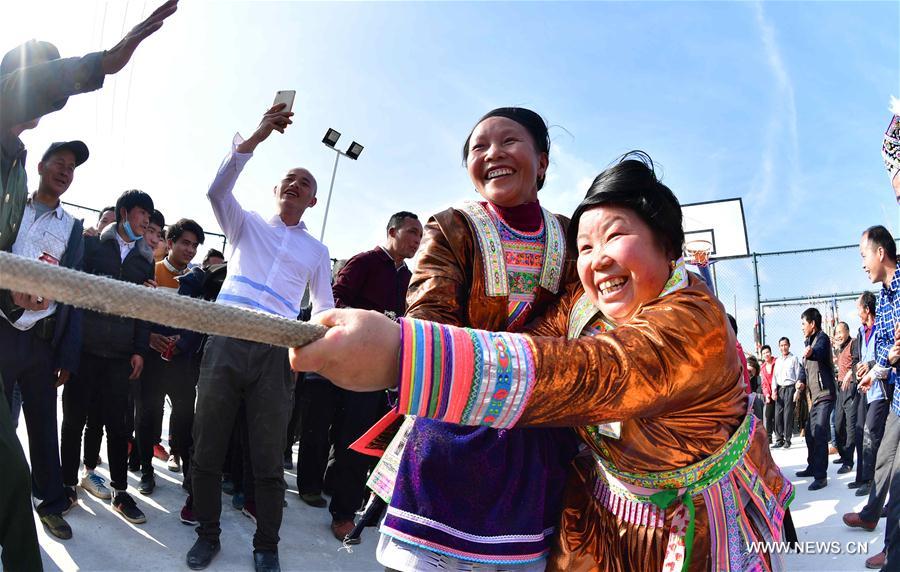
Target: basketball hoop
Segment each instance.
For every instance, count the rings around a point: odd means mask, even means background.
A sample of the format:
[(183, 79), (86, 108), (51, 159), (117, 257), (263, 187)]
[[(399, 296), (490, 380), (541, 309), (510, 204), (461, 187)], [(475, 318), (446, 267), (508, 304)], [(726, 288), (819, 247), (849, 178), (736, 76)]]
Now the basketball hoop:
[(685, 242), (684, 249), (686, 257), (686, 263), (699, 267), (707, 267), (710, 263), (709, 257), (712, 249), (712, 242), (702, 239), (693, 239)]

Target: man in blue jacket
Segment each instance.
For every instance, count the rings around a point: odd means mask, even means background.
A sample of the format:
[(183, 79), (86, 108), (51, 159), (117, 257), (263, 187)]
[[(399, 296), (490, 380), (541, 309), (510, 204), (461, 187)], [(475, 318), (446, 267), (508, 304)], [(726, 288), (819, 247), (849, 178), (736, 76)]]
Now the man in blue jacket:
[[(6, 398), (10, 400), (14, 384), (18, 383), (21, 389), (28, 433), (34, 493), (42, 500), (37, 509), (41, 521), (54, 536), (61, 539), (71, 539), (72, 530), (62, 517), (77, 500), (64, 491), (60, 467), (57, 427), (56, 388), (65, 383), (78, 368), (81, 339), (80, 313), (67, 306), (48, 301), (44, 309), (28, 310), (13, 303), (0, 305), (0, 345), (4, 350), (0, 355), (0, 373), (4, 382)], [(47, 150), (38, 166), (40, 182), (38, 189), (26, 202), (20, 230), (12, 247), (13, 254), (71, 268), (80, 268), (83, 252), (82, 223), (62, 208), (60, 198), (73, 182), (75, 169), (88, 159), (88, 148), (80, 141), (53, 143)], [(21, 300), (24, 295), (4, 293), (5, 300)]]
[[(81, 435), (88, 416), (102, 420), (107, 432), (107, 445), (111, 492), (106, 492), (114, 510), (134, 524), (145, 523), (146, 517), (127, 492), (128, 434), (127, 419), (130, 382), (140, 377), (149, 347), (150, 325), (143, 321), (86, 310), (84, 314), (80, 373), (68, 383), (63, 394), (63, 420), (61, 436), (61, 450), (64, 485), (74, 488), (78, 475)], [(154, 205), (148, 194), (138, 190), (129, 190), (121, 195), (116, 204), (117, 224), (108, 226), (98, 237), (85, 238), (84, 271), (140, 285), (154, 277), (153, 253), (143, 240)], [(88, 484), (96, 466), (96, 448), (85, 445), (85, 475), (89, 480), (82, 479), (82, 487), (97, 495)]]

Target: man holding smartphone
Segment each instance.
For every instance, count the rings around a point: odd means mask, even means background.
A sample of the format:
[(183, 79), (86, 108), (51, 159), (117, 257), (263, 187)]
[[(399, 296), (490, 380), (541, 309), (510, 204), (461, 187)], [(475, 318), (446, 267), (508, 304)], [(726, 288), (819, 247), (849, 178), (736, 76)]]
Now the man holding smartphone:
[[(192, 504), (199, 538), (186, 556), (187, 565), (193, 570), (206, 568), (220, 548), (221, 474), (230, 434), (221, 428), (233, 426), (241, 401), (245, 404), (249, 437), (254, 446), (250, 452), (255, 480), (257, 529), (253, 540), (256, 571), (280, 571), (277, 549), (284, 502), (283, 452), (285, 447), (285, 431), (291, 414), (293, 386), (286, 348), (212, 335), (205, 346), (197, 389), (192, 466)], [(231, 192), (238, 177), (257, 146), (275, 131), (282, 133), (292, 123), (290, 110), (281, 102), (269, 108), (255, 132), (246, 141), (237, 134), (207, 193), (217, 220), (230, 244), (229, 270), (216, 302), (296, 319), (308, 283), (314, 314), (333, 307), (329, 250), (309, 233), (301, 219), (306, 210), (316, 204), (317, 181), (308, 170), (299, 167), (288, 170), (274, 190), (277, 214), (268, 218), (244, 209)]]

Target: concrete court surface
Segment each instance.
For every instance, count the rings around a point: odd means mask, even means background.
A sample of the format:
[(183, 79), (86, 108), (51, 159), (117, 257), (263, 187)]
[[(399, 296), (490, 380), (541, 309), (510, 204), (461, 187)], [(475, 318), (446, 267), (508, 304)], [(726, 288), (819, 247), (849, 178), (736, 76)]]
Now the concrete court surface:
[[(180, 487), (181, 475), (171, 473), (156, 459), (157, 489), (151, 497), (144, 497), (135, 490), (139, 477), (129, 472), (130, 492), (149, 519), (144, 525), (132, 525), (112, 511), (108, 503), (94, 498), (79, 488), (79, 504), (66, 517), (73, 530), (73, 539), (60, 541), (49, 535), (35, 517), (45, 569), (49, 571), (172, 571), (189, 570), (184, 563), (185, 554), (196, 538), (193, 527), (183, 525), (177, 517), (185, 497)], [(785, 555), (785, 564), (788, 571), (813, 570), (820, 572), (865, 570), (864, 559), (883, 549), (884, 518), (873, 533), (845, 527), (841, 521), (843, 512), (860, 509), (865, 501), (845, 487), (854, 474), (836, 475), (837, 465), (829, 464), (829, 487), (812, 493), (806, 489), (811, 479), (794, 477), (794, 472), (805, 468), (806, 450), (802, 437), (794, 437), (792, 449), (774, 449), (774, 457), (797, 488), (792, 511), (800, 542), (827, 543), (829, 551), (837, 547), (841, 553), (823, 553), (811, 544), (811, 552)], [(383, 570), (374, 557), (377, 535), (371, 527), (363, 533), (363, 543), (346, 550), (330, 534), (328, 509), (315, 509), (304, 504), (296, 494), (296, 471), (285, 471), (288, 490), (279, 550), (282, 568), (286, 571)], [(231, 497), (223, 495), (222, 528), (222, 549), (208, 571), (253, 571), (252, 546), (253, 522), (231, 507)], [(19, 427), (19, 435), (28, 453), (24, 418)], [(108, 479), (106, 464), (97, 469)], [(107, 459), (104, 442), (100, 456)], [(163, 433), (167, 433), (168, 407)], [(857, 542), (869, 544), (858, 548)]]

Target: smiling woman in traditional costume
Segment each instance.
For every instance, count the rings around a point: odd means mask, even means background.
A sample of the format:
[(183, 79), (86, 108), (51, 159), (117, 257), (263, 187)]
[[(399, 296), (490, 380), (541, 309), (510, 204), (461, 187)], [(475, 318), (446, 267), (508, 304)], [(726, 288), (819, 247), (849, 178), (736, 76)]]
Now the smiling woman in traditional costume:
[[(470, 570), (475, 562), (480, 570), (543, 571), (558, 520), (567, 469), (577, 449), (577, 438), (570, 429), (502, 429), (459, 426), (421, 417), (403, 438), (407, 439), (387, 512), (377, 553), (379, 562), (390, 569), (403, 571), (438, 570)], [(565, 231), (568, 220), (542, 209), (537, 199), (548, 169), (550, 143), (546, 124), (537, 113), (524, 108), (498, 108), (481, 117), (462, 146), (465, 165), (481, 201), (469, 201), (434, 215), (425, 227), (420, 258), (410, 284), (407, 316), (457, 326), (465, 326), (491, 331), (516, 331), (558, 297), (567, 279), (575, 281), (572, 265), (566, 263)]]
[[(749, 408), (732, 333), (722, 306), (699, 277), (686, 272), (680, 255), (683, 241), (681, 208), (673, 193), (656, 178), (649, 156), (637, 153), (600, 174), (573, 216), (568, 243), (577, 249), (580, 284), (571, 287), (528, 335), (484, 332), (404, 318), (399, 325), (373, 315), (333, 312), (321, 320), (332, 327), (322, 341), (292, 352), (293, 366), (322, 371), (337, 384), (357, 390), (400, 384), (400, 411), (462, 425), (504, 427), (576, 426), (590, 454), (579, 456), (567, 487), (560, 541), (547, 567), (556, 570), (742, 570), (778, 568), (777, 557), (749, 551), (752, 542), (781, 540), (784, 512), (792, 497), (792, 488), (770, 456), (765, 432)], [(339, 357), (366, 351), (365, 369)]]

